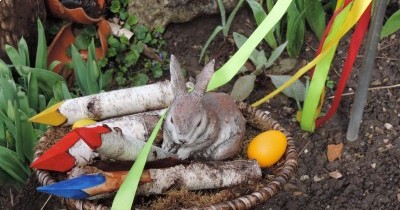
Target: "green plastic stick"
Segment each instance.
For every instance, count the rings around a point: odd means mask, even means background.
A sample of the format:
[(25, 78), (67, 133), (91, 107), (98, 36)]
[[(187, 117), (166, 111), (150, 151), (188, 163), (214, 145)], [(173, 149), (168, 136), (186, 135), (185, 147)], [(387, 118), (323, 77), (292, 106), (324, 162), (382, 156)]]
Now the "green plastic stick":
[(251, 53), (262, 40), (274, 27), (280, 20), (287, 10), (292, 0), (279, 0), (268, 15), (256, 29), (248, 39), (238, 51), (218, 70), (214, 73), (208, 85), (207, 91), (213, 90), (229, 82), (233, 78), (248, 59)]
[(152, 145), (157, 134), (162, 125), (164, 119), (168, 110), (163, 113), (163, 114), (159, 121), (158, 121), (147, 142), (139, 154), (135, 162), (117, 193), (113, 201), (111, 209), (114, 210), (130, 210), (132, 206), (136, 192), (140, 179), (143, 170), (149, 153)]

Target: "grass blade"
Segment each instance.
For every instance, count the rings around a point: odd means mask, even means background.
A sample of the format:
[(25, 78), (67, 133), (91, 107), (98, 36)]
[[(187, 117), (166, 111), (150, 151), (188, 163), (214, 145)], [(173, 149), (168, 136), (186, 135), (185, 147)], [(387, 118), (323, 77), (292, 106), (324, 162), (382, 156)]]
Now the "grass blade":
[(225, 27), (226, 23), (226, 14), (225, 9), (223, 3), (223, 1), (221, 0), (217, 0), (217, 3), (220, 11), (221, 19), (221, 23), (223, 28)]
[(217, 26), (214, 30), (213, 32), (208, 39), (206, 43), (202, 49), (200, 54), (199, 63), (200, 63), (205, 53), (205, 52), (212, 41), (216, 36), (219, 33), (223, 30), (223, 27), (221, 26)]
[(231, 24), (233, 20), (236, 15), (236, 14), (242, 5), (244, 1), (245, 0), (239, 0), (239, 1), (229, 16), (225, 26), (223, 26), (223, 32), (225, 37), (227, 37)]
[(288, 22), (287, 27), (286, 40), (288, 41), (287, 48), (288, 53), (290, 57), (294, 57), (298, 55), (299, 54), (304, 41), (305, 26), (304, 22), (304, 18), (305, 12), (304, 10), (300, 13), (296, 7), (295, 3), (293, 1), (288, 10)]

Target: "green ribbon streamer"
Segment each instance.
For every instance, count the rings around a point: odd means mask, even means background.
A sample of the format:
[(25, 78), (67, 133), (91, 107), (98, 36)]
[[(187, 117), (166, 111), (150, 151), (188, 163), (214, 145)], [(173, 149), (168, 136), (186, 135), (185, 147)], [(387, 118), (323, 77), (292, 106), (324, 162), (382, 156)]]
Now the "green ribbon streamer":
[(113, 201), (112, 205), (111, 210), (130, 210), (132, 206), (137, 189), (139, 184), (140, 178), (147, 160), (147, 158), (157, 134), (161, 127), (164, 119), (168, 110), (166, 110), (161, 117), (157, 123), (149, 138), (149, 139), (139, 154), (134, 164), (128, 173), (128, 174), (123, 183), (119, 189)]
[[(327, 77), (338, 43), (331, 48), (327, 54), (316, 66), (313, 77), (307, 92), (304, 103), (300, 125), (301, 125), (301, 129), (308, 131), (314, 131), (315, 127), (315, 117), (319, 116), (315, 116), (321, 94), (324, 88)], [(324, 44), (324, 48), (326, 43), (328, 43), (335, 37), (342, 26), (350, 10), (352, 4), (351, 3), (339, 13), (335, 19), (330, 32)]]
[(239, 70), (245, 63), (248, 59), (250, 55), (255, 48), (280, 20), (286, 12), (292, 0), (279, 0), (274, 6), (270, 13), (267, 16), (251, 35), (248, 39), (228, 61), (219, 69), (214, 73), (208, 85), (207, 91), (213, 90), (227, 83), (236, 75)]
[[(268, 15), (262, 22), (238, 51), (218, 70), (214, 73), (208, 85), (207, 91), (213, 90), (227, 83), (236, 75), (239, 70), (245, 63), (252, 52), (256, 47), (281, 19), (287, 10), (292, 1), (293, 0), (279, 0)], [(130, 170), (124, 182), (121, 186), (114, 199), (111, 209), (114, 210), (130, 210), (132, 206), (141, 175), (143, 170), (149, 153), (154, 140), (158, 132), (162, 125), (163, 119), (165, 118), (166, 112), (165, 112), (154, 129), (148, 141), (138, 156), (134, 164)]]

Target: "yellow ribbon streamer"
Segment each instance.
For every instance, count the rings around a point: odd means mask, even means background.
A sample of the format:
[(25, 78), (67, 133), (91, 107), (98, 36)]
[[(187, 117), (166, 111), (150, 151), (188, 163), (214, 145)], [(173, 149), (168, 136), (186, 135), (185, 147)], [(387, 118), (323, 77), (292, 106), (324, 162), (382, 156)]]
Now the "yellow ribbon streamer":
[(337, 34), (327, 45), (326, 49), (322, 51), (317, 57), (305, 66), (298, 71), (292, 78), (275, 90), (268, 95), (256, 102), (251, 105), (253, 106), (258, 106), (271, 98), (275, 96), (283, 90), (291, 85), (304, 74), (319, 62), (323, 58), (327, 55), (331, 48), (335, 46), (340, 40), (356, 23), (371, 2), (371, 0), (355, 0), (346, 20), (345, 21), (341, 29)]

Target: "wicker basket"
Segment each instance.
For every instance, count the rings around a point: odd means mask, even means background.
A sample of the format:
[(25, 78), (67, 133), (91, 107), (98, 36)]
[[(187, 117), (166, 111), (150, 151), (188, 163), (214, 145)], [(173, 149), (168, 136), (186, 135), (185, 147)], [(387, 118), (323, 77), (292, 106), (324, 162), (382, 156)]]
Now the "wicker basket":
[[(272, 197), (277, 194), (284, 184), (288, 182), (294, 174), (297, 168), (297, 154), (294, 141), (290, 133), (280, 126), (281, 125), (263, 111), (254, 108), (245, 103), (239, 102), (238, 106), (244, 115), (248, 123), (262, 131), (274, 129), (284, 132), (287, 137), (288, 145), (284, 155), (275, 167), (272, 168), (273, 172), (273, 177), (265, 186), (249, 194), (239, 197), (235, 199), (209, 206), (203, 207), (196, 207), (196, 209), (239, 209), (237, 210), (251, 209), (262, 204)], [(99, 210), (108, 210), (110, 207), (88, 200), (61, 199), (62, 201), (69, 209), (84, 210), (94, 209)], [(39, 182), (43, 185), (48, 185), (56, 182), (54, 175), (53, 175), (47, 171), (37, 170), (36, 172)], [(49, 145), (47, 137), (42, 137), (38, 143), (35, 154), (35, 158), (40, 157)]]

